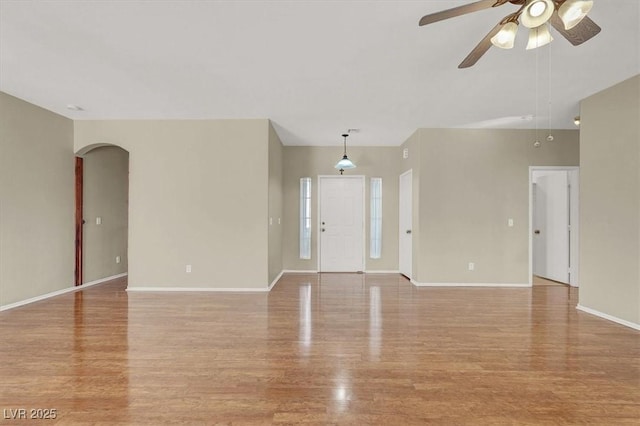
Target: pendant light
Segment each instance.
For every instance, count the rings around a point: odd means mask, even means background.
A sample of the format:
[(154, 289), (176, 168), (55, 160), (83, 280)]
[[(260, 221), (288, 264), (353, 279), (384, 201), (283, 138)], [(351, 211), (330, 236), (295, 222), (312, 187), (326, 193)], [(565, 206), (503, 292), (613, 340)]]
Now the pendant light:
[(343, 174), (344, 170), (356, 168), (356, 165), (349, 159), (347, 155), (346, 144), (346, 140), (348, 136), (348, 134), (342, 134), (342, 135), (344, 139), (344, 153), (342, 158), (335, 166), (335, 168), (339, 170), (341, 175)]

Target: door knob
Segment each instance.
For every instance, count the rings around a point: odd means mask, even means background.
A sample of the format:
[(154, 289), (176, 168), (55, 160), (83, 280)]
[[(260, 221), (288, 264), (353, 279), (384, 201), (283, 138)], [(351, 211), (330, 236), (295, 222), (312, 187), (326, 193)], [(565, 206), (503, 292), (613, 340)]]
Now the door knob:
[(325, 232), (325, 228), (321, 228), (321, 232)]
[(534, 234), (540, 234), (540, 230), (536, 230), (535, 229)]
[(413, 232), (410, 230), (406, 230), (406, 234), (410, 234)]

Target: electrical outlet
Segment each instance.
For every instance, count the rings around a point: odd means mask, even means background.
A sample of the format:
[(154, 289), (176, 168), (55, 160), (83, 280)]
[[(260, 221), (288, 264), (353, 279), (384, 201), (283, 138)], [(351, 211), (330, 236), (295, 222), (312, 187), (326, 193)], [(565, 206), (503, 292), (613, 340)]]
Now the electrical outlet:
[(115, 258), (115, 262), (118, 264), (121, 263), (121, 258), (120, 256), (116, 256)]
[(191, 273), (192, 271), (192, 265), (186, 265), (185, 271), (187, 272), (185, 273)]
[(96, 225), (101, 225), (102, 223), (102, 218), (100, 217), (96, 217)]
[(508, 227), (513, 227), (514, 225), (514, 220), (511, 218), (509, 218), (508, 221)]
[(471, 262), (469, 262), (468, 266), (468, 270), (470, 271), (474, 271), (475, 269), (475, 263)]
[(271, 216), (269, 219), (269, 224), (270, 226), (273, 225), (273, 219)]
[(279, 216), (278, 221), (278, 225), (282, 224), (281, 223), (281, 219)]

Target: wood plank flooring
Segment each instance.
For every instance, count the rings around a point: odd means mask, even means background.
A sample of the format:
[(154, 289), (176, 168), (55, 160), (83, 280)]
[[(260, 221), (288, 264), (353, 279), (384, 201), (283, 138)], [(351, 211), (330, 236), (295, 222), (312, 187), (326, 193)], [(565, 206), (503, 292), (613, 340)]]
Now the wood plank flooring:
[[(480, 288), (417, 288), (398, 275), (292, 274), (284, 276), (269, 294), (191, 293), (126, 293), (123, 279), (0, 313), (0, 422), (4, 424), (124, 424), (147, 425), (180, 424), (383, 424), (392, 425), (431, 424), (459, 425), (506, 424), (640, 424), (640, 333), (576, 310), (577, 290), (564, 286), (502, 289)], [(56, 409), (56, 419), (38, 421), (3, 418), (18, 409)]]

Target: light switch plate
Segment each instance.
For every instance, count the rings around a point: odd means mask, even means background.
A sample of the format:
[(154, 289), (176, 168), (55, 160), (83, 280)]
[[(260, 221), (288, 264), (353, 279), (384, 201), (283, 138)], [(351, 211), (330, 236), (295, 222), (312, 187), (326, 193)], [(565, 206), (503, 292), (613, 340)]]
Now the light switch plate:
[(101, 225), (102, 222), (102, 218), (100, 217), (96, 217), (96, 225)]

